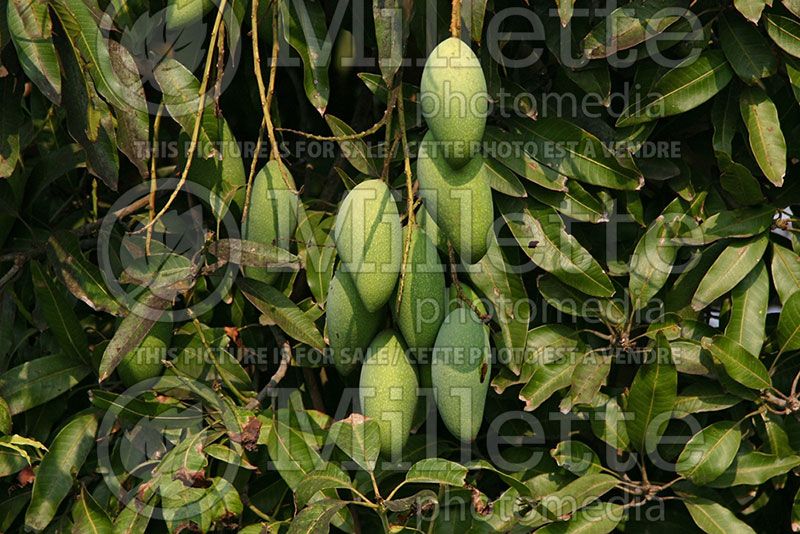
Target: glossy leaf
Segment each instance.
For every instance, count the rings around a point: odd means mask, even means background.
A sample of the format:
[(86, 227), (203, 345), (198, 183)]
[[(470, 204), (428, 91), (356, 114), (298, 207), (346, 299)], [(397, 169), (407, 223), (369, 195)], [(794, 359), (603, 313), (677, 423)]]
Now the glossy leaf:
[(52, 25), (46, 3), (32, 2), (25, 2), (21, 0), (9, 0), (7, 5), (8, 27), (12, 42), (16, 48), (21, 65), (26, 74), (42, 93), (56, 105), (60, 104), (61, 98), (61, 74), (55, 48), (51, 39)]
[(749, 143), (759, 166), (769, 180), (778, 187), (782, 186), (786, 170), (786, 144), (779, 120), (777, 108), (767, 94), (761, 89), (750, 87), (742, 92), (740, 103), (741, 114), (749, 134)]
[(627, 409), (633, 412), (633, 418), (627, 422), (627, 429), (632, 443), (641, 453), (650, 453), (655, 449), (673, 410), (677, 392), (677, 373), (671, 359), (671, 354), (668, 343), (663, 335), (659, 335), (647, 360), (640, 367), (633, 381), (627, 401)]
[(721, 475), (730, 465), (734, 460), (742, 438), (742, 434), (738, 424), (731, 421), (721, 421), (713, 424), (694, 434), (685, 446), (678, 460), (676, 467), (677, 472), (697, 485), (704, 485)]
[(629, 126), (690, 111), (709, 100), (727, 86), (733, 74), (728, 63), (719, 51), (707, 51), (696, 59), (689, 60), (684, 64), (669, 71), (655, 83), (650, 92), (651, 96), (625, 109), (617, 122), (618, 127)]
[(740, 16), (732, 12), (728, 12), (719, 18), (720, 42), (724, 53), (737, 75), (748, 84), (756, 84), (760, 79), (769, 77), (777, 72), (778, 62), (768, 43), (757, 28), (747, 22)]
[(769, 240), (765, 234), (745, 241), (734, 242), (726, 247), (710, 267), (700, 283), (692, 299), (692, 308), (697, 311), (702, 310), (714, 301), (734, 288), (756, 265), (762, 257)]
[(293, 0), (280, 2), (281, 18), (284, 39), (299, 53), (303, 61), (304, 69), (304, 88), (308, 99), (321, 115), (324, 115), (328, 104), (329, 92), (328, 64), (331, 56), (332, 42), (326, 38), (328, 31), (324, 14), (321, 4), (315, 1), (300, 2)]
[(25, 516), (25, 527), (42, 531), (53, 519), (59, 506), (73, 486), (75, 473), (79, 471), (95, 444), (95, 435), (98, 425), (97, 418), (90, 413), (73, 417), (55, 437), (39, 468), (34, 484), (30, 503)]
[(578, 242), (574, 237), (566, 232), (563, 222), (559, 215), (553, 210), (534, 202), (525, 203), (521, 201), (510, 199), (503, 199), (498, 204), (502, 215), (522, 249), (535, 264), (553, 274), (565, 283), (593, 296), (606, 297), (613, 295), (614, 289), (607, 275), (593, 257)]
[(285, 295), (271, 286), (259, 281), (250, 279), (243, 279), (238, 282), (239, 286), (254, 306), (278, 326), (292, 338), (307, 344), (319, 350), (323, 350), (325, 345), (321, 335), (312, 321)]
[(765, 328), (766, 318), (769, 301), (769, 276), (764, 262), (759, 262), (753, 270), (732, 290), (731, 297), (732, 301), (729, 321), (725, 329), (725, 335), (735, 341), (750, 353), (755, 355), (760, 354), (765, 338)]
[(783, 352), (800, 349), (800, 297), (797, 293), (793, 293), (786, 301), (781, 311), (777, 329), (777, 333), (780, 352)]
[(702, 338), (703, 348), (710, 351), (715, 360), (720, 362), (729, 376), (744, 386), (754, 389), (764, 389), (771, 386), (771, 381), (766, 368), (760, 360), (735, 341), (723, 335), (718, 335), (713, 338)]

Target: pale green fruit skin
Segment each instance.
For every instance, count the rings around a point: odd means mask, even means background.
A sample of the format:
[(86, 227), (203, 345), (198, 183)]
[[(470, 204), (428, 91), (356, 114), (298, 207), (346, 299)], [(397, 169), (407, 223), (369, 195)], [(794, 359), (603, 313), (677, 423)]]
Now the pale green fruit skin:
[(359, 360), (365, 356), (367, 348), (380, 329), (385, 317), (383, 311), (371, 312), (366, 309), (358, 294), (354, 283), (350, 275), (338, 268), (331, 282), (327, 298), (326, 311), (326, 330), (332, 357), (337, 370), (341, 375), (349, 375), (356, 367)]
[[(284, 166), (286, 179), (284, 179), (279, 161), (273, 160), (260, 170), (253, 181), (249, 209), (241, 227), (244, 239), (288, 250), (297, 225), (298, 199), (293, 178)], [(247, 267), (244, 271), (246, 276), (270, 284), (274, 283), (281, 272), (259, 267)]]
[[(402, 336), (412, 351), (429, 348), (433, 346), (446, 311), (446, 293), (444, 268), (441, 262), (436, 248), (422, 228), (406, 226), (404, 240), (407, 239), (408, 232), (411, 232), (409, 251), (402, 282), (402, 291), (399, 310), (392, 299), (392, 311)], [(401, 283), (397, 285), (399, 292)]]
[[(463, 442), (470, 442), (476, 437), (481, 425), (490, 378), (491, 366), (489, 338), (487, 329), (473, 311), (466, 308), (456, 308), (446, 317), (438, 334), (433, 352), (431, 367), (431, 380), (436, 404), (441, 417), (449, 431)], [(483, 363), (487, 364), (484, 381), (480, 382)]]
[(484, 164), (482, 158), (476, 157), (465, 166), (459, 169), (450, 167), (435, 147), (431, 132), (427, 132), (420, 146), (416, 167), (420, 187), (419, 192), (424, 201), (426, 210), (440, 229), (445, 233), (462, 259), (471, 264), (477, 263), (486, 254), (490, 242), (489, 238), (494, 218), (491, 189), (483, 168)]
[(155, 323), (150, 331), (137, 348), (131, 351), (123, 357), (116, 369), (125, 387), (131, 387), (145, 380), (159, 376), (163, 371), (164, 367), (160, 360), (166, 359), (167, 351), (170, 347), (172, 339), (173, 323), (160, 321)]
[(377, 335), (370, 345), (367, 358), (362, 367), (359, 388), (360, 403), (363, 415), (376, 421), (380, 428), (382, 454), (387, 457), (399, 456), (409, 437), (417, 403), (418, 391), (418, 381), (415, 369), (405, 353), (405, 348), (396, 334), (390, 330), (385, 330)]
[(351, 190), (340, 206), (334, 229), (334, 240), (344, 268), (350, 273), (363, 303), (368, 311), (376, 311), (389, 301), (398, 279), (402, 258), (402, 232), (400, 219), (395, 202), (386, 184), (374, 178), (360, 183)]
[(427, 58), (421, 81), (420, 94), (420, 103), (425, 120), (437, 140), (446, 144), (450, 148), (447, 159), (452, 167), (461, 167), (469, 162), (471, 154), (471, 146), (482, 141), (485, 127), (488, 107), (488, 98), (486, 81), (478, 59), (469, 46), (460, 39), (451, 37), (440, 43)]

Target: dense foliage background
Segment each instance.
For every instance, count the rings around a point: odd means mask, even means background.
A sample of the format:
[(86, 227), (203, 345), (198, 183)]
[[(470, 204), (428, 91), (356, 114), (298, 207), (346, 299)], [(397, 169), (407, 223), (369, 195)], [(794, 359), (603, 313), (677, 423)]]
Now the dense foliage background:
[[(674, 532), (740, 533), (800, 531), (800, 391), (800, 243), (797, 238), (800, 71), (800, 2), (793, 0), (662, 0), (633, 2), (509, 0), (329, 2), (282, 0), (6, 0), (0, 14), (0, 531), (138, 532), (236, 530), (247, 532), (400, 532)], [(439, 248), (449, 285), (474, 289), (483, 306), (496, 353), (481, 431), (473, 444), (461, 444), (441, 425), (431, 399), (424, 394), (401, 463), (379, 457), (379, 427), (352, 410), (359, 373), (344, 377), (320, 357), (326, 346), (326, 298), (338, 257), (331, 236), (338, 205), (349, 188), (370, 177), (388, 181), (404, 221), (409, 207)], [(453, 32), (470, 44), (480, 60), (493, 104), (485, 135), (485, 170), (493, 190), (496, 241), (477, 265), (465, 265), (454, 256), (416, 196), (415, 150), (425, 131), (417, 93), (427, 53)], [(294, 178), (302, 205), (290, 249), (240, 240), (249, 182), (271, 160), (281, 160)], [(271, 286), (251, 281), (238, 268), (268, 264), (283, 271)], [(153, 340), (149, 369), (119, 365), (146, 337)]]

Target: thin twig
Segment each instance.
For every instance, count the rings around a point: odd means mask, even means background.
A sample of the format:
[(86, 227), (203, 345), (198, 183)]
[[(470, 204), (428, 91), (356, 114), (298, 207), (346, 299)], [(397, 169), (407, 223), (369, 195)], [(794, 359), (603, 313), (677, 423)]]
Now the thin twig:
[[(164, 108), (163, 99), (159, 106), (154, 120), (153, 133), (153, 147), (151, 155), (150, 176), (149, 215), (149, 223), (154, 220), (156, 212), (156, 207), (157, 179), (156, 172), (158, 155), (159, 131)], [(145, 252), (148, 257), (151, 253), (151, 246), (153, 226), (148, 226), (145, 243)]]
[(450, 31), (451, 37), (460, 38), (461, 28), (461, 0), (452, 0), (452, 6), (450, 27)]
[(272, 397), (275, 389), (287, 373), (292, 356), (290, 343), (283, 336), (277, 328), (272, 327), (273, 334), (281, 345), (281, 358), (278, 369), (274, 373), (265, 387), (258, 393), (256, 398), (248, 406), (249, 409), (253, 409), (260, 405), (268, 397)]
[(402, 301), (403, 290), (411, 245), (412, 234), (415, 230), (416, 223), (414, 211), (414, 200), (413, 181), (407, 137), (402, 98), (399, 98), (397, 106), (399, 117), (399, 123), (401, 134), (404, 165), (404, 170), (406, 179), (407, 197), (407, 230), (405, 238), (398, 291), (397, 290), (396, 310), (399, 314)]
[(205, 108), (206, 96), (214, 54), (216, 49), (215, 44), (218, 38), (227, 0), (220, 0), (219, 8), (211, 34), (210, 45), (207, 53), (203, 76), (199, 91), (199, 97), (198, 110), (196, 115), (186, 163), (182, 171), (180, 179), (165, 205), (143, 230), (146, 230), (153, 226), (169, 209), (177, 197), (187, 180), (196, 149), (198, 144), (200, 129)]
[(322, 141), (334, 141), (338, 142), (362, 139), (370, 135), (377, 133), (383, 126), (387, 124), (391, 115), (392, 106), (389, 106), (380, 120), (368, 129), (361, 132), (339, 136), (323, 136), (289, 128), (276, 128), (277, 131), (290, 133), (302, 136), (313, 140)]

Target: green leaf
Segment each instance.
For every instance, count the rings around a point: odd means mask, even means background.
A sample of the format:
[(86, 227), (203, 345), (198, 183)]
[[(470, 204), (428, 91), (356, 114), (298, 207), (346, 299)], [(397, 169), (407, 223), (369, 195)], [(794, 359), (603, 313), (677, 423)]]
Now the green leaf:
[(771, 387), (771, 381), (767, 369), (760, 360), (735, 341), (723, 335), (716, 335), (713, 339), (705, 337), (701, 341), (704, 349), (709, 350), (715, 360), (720, 362), (729, 376), (736, 381), (745, 386), (752, 389), (765, 389)]
[[(132, 113), (141, 125), (147, 118), (147, 110), (141, 83), (131, 83), (130, 72), (125, 80), (120, 78), (111, 57), (111, 46), (100, 28), (96, 10), (97, 6), (92, 7), (83, 2), (73, 2), (65, 0), (54, 0), (49, 3), (53, 8), (65, 31), (66, 36), (82, 58), (81, 64), (91, 76), (98, 91), (109, 104), (122, 115)], [(128, 57), (125, 62), (132, 66), (134, 61)], [(120, 55), (126, 53), (117, 49)]]
[[(493, 159), (523, 178), (547, 190), (560, 191), (567, 191), (567, 177), (544, 165), (535, 160), (527, 151), (521, 149), (510, 152), (500, 151), (492, 155)], [(490, 125), (485, 129), (484, 140), (497, 146), (509, 143), (513, 146), (525, 146), (522, 142), (525, 138), (516, 132), (506, 132)]]
[(758, 83), (760, 79), (769, 77), (777, 72), (778, 62), (767, 41), (755, 26), (747, 23), (741, 16), (732, 12), (726, 12), (719, 20), (720, 42), (722, 49), (736, 74), (747, 83), (752, 85)]
[(781, 353), (788, 351), (797, 350), (800, 346), (800, 297), (800, 293), (793, 293), (785, 302), (781, 311), (778, 323), (777, 332), (778, 341)]
[(81, 250), (79, 240), (74, 233), (64, 231), (52, 234), (48, 240), (48, 253), (51, 265), (57, 272), (61, 281), (74, 296), (95, 310), (108, 312), (114, 315), (120, 315), (124, 314), (124, 308), (111, 293), (106, 286), (100, 269), (88, 260)]
[(788, 17), (772, 14), (765, 15), (765, 25), (768, 34), (775, 44), (787, 53), (792, 56), (800, 58), (800, 23), (793, 19)]
[(538, 506), (544, 515), (554, 518), (568, 516), (615, 488), (619, 483), (618, 479), (611, 475), (603, 473), (585, 475), (571, 482), (564, 487), (543, 497)]
[[(375, 26), (375, 32), (378, 50), (378, 62), (382, 76), (387, 85), (391, 83), (398, 69), (402, 66), (406, 42), (410, 31), (410, 20), (413, 16), (414, 6), (405, 4), (399, 0), (380, 0), (373, 3), (373, 18)], [(481, 3), (473, 2), (473, 6)]]
[(113, 127), (113, 117), (108, 106), (99, 96), (92, 81), (85, 72), (77, 52), (66, 39), (57, 39), (56, 43), (63, 70), (62, 102), (67, 114), (67, 127), (72, 138), (79, 143), (86, 153), (86, 166), (90, 173), (102, 180), (104, 184), (113, 190), (117, 189), (119, 174), (119, 159), (116, 143), (116, 134)]
[(608, 297), (614, 294), (615, 290), (610, 280), (599, 264), (591, 255), (572, 235), (567, 232), (563, 221), (556, 211), (532, 201), (525, 203), (519, 199), (498, 199), (498, 206), (502, 215), (522, 249), (535, 264), (554, 275), (566, 284), (574, 287), (591, 296)]
[(582, 442), (574, 440), (567, 440), (559, 443), (550, 453), (558, 466), (566, 469), (577, 476), (581, 476), (592, 473), (599, 473), (602, 469), (602, 465), (596, 453), (587, 445)]
[(590, 423), (594, 434), (600, 439), (616, 450), (622, 450), (627, 448), (629, 444), (629, 439), (627, 431), (627, 427), (625, 419), (626, 415), (621, 408), (617, 399), (613, 397), (593, 409), (593, 415), (590, 419)]
[(614, 531), (625, 516), (625, 510), (623, 505), (609, 502), (601, 502), (592, 504), (578, 511), (567, 521), (550, 523), (535, 531), (540, 534), (606, 534)]
[(126, 100), (124, 104), (115, 106), (117, 117), (117, 137), (119, 150), (123, 152), (136, 167), (143, 180), (149, 178), (150, 140), (150, 130), (148, 108), (141, 77), (135, 59), (127, 49), (115, 41), (107, 41), (110, 63), (122, 86), (127, 87), (125, 95)]
[(652, 222), (644, 235), (638, 243), (631, 257), (629, 267), (630, 276), (629, 283), (629, 292), (633, 310), (643, 309), (665, 284), (670, 274), (680, 246), (672, 242), (673, 233), (672, 228), (662, 214)]
[(504, 194), (515, 197), (526, 197), (527, 195), (525, 188), (515, 173), (494, 159), (485, 159), (483, 170), (489, 182), (492, 189)]
[(91, 414), (75, 415), (54, 438), (40, 465), (33, 486), (31, 501), (25, 516), (25, 527), (34, 530), (42, 530), (51, 523), (60, 504), (71, 490), (75, 479), (75, 474), (79, 471), (95, 444), (95, 436), (98, 425), (97, 418)]
[(170, 302), (149, 291), (134, 307), (119, 325), (104, 352), (100, 363), (98, 373), (100, 382), (106, 380), (113, 372), (125, 356), (140, 345), (157, 321), (163, 317), (163, 311), (169, 306)]
[(31, 264), (31, 273), (35, 291), (46, 321), (52, 330), (66, 354), (73, 357), (77, 361), (90, 362), (88, 343), (84, 332), (71, 305), (67, 300), (61, 289), (57, 287), (52, 278), (49, 274), (45, 274), (38, 262), (34, 261)]
[[(221, 220), (228, 208), (228, 203), (232, 201), (241, 209), (244, 204), (245, 184), (246, 180), (242, 157), (237, 141), (225, 119), (216, 113), (214, 99), (207, 95), (198, 134), (196, 155), (193, 159), (188, 179), (208, 189), (217, 195), (217, 199), (207, 199), (217, 219)], [(153, 71), (153, 75), (161, 90), (166, 108), (170, 115), (181, 127), (183, 135), (179, 136), (180, 143), (186, 148), (178, 151), (179, 163), (185, 164), (200, 102), (200, 82), (188, 68), (172, 58), (164, 58)]]
[(298, 270), (302, 264), (298, 257), (282, 248), (274, 245), (241, 239), (223, 238), (209, 244), (208, 251), (221, 261), (230, 262), (243, 266)]
[(800, 255), (786, 248), (775, 243), (772, 243), (772, 253), (771, 272), (773, 282), (781, 303), (785, 305), (790, 297), (800, 289)]
[(694, 310), (700, 311), (735, 287), (755, 266), (761, 259), (769, 241), (768, 234), (764, 234), (744, 241), (737, 241), (727, 246), (712, 264), (703, 278), (694, 294), (691, 305)]
[(293, 302), (281, 292), (273, 287), (260, 281), (249, 279), (242, 279), (237, 282), (247, 298), (261, 313), (265, 315), (287, 334), (292, 338), (319, 350), (323, 352), (325, 345), (322, 336), (313, 321)]
[(549, 305), (564, 313), (577, 317), (596, 319), (602, 319), (613, 325), (623, 325), (627, 318), (623, 302), (618, 298), (601, 299), (587, 295), (563, 283), (551, 275), (542, 275), (537, 280), (537, 287), (541, 295)]
[(508, 358), (508, 366), (516, 373), (521, 368), (531, 315), (531, 311), (522, 277), (507, 266), (515, 263), (509, 259), (511, 254), (517, 255), (515, 250), (502, 249), (495, 238), (488, 251), (475, 267), (469, 267), (469, 277), (475, 288), (484, 294), (492, 306), (492, 320), (500, 327), (502, 346)]
[(566, 411), (577, 405), (595, 406), (600, 397), (600, 388), (606, 381), (611, 369), (612, 356), (608, 353), (589, 351), (580, 358), (571, 377), (571, 388), (568, 396), (562, 401), (561, 410)]
[(686, 12), (689, 2), (685, 0), (656, 0), (645, 2), (637, 2), (615, 9), (600, 21), (583, 40), (583, 53), (586, 58), (593, 59), (605, 58), (627, 49), (638, 45), (665, 30)]
[(328, 462), (323, 469), (313, 471), (304, 478), (297, 487), (295, 493), (295, 497), (300, 507), (304, 506), (311, 500), (314, 495), (323, 490), (329, 489), (352, 488), (353, 486), (349, 476), (344, 471), (334, 464)]
[(631, 442), (641, 453), (648, 453), (654, 451), (665, 429), (673, 410), (677, 392), (677, 372), (672, 362), (669, 345), (663, 334), (659, 334), (647, 359), (639, 368), (631, 386), (627, 401), (627, 409), (633, 413), (633, 418), (626, 422)]
[(23, 89), (22, 84), (16, 84), (13, 77), (7, 76), (0, 80), (0, 98), (4, 103), (3, 113), (0, 117), (0, 178), (8, 178), (13, 174), (20, 156), (20, 131), (23, 121), (23, 110), (21, 104), (23, 96)]
[(529, 377), (527, 381), (519, 393), (519, 399), (525, 402), (525, 411), (533, 411), (556, 392), (567, 387), (571, 384), (571, 378), (579, 357), (586, 350), (574, 331), (565, 326), (559, 325), (542, 325), (529, 331), (526, 343), (526, 360), (520, 373), (521, 377)]
[(530, 488), (527, 485), (520, 481), (518, 475), (513, 476), (498, 469), (486, 460), (476, 460), (464, 465), (470, 470), (490, 471), (497, 475), (503, 482), (515, 490), (519, 494), (526, 497), (532, 497), (532, 493)]
[(61, 101), (61, 78), (60, 67), (51, 37), (52, 26), (46, 2), (27, 2), (23, 0), (9, 0), (7, 5), (8, 27), (11, 39), (15, 46), (20, 63), (25, 73), (43, 94), (54, 104), (59, 105)]
[(552, 207), (563, 214), (579, 221), (595, 223), (607, 222), (609, 218), (609, 206), (591, 194), (575, 180), (568, 180), (566, 184), (567, 190), (563, 192), (545, 189), (532, 184), (528, 184), (527, 190), (531, 197), (544, 204)]
[(765, 0), (734, 0), (734, 6), (747, 19), (754, 24), (757, 24), (761, 16), (762, 11), (768, 3), (771, 5), (771, 1)]
[(717, 382), (704, 381), (691, 384), (682, 390), (676, 400), (675, 409), (676, 415), (718, 411), (727, 409), (739, 403), (742, 399), (726, 392), (722, 388)]
[(697, 59), (690, 57), (685, 63), (666, 72), (651, 88), (650, 95), (641, 102), (636, 102), (623, 111), (616, 124), (617, 127), (628, 126), (686, 112), (699, 106), (709, 100), (723, 89), (730, 82), (733, 74), (729, 65), (720, 51), (716, 50), (704, 51)]
[(555, 0), (557, 6), (559, 17), (562, 27), (565, 27), (569, 24), (573, 14), (574, 4), (575, 0)]
[(281, 23), (284, 37), (291, 47), (299, 53), (303, 61), (304, 69), (304, 88), (308, 99), (320, 115), (324, 115), (328, 104), (329, 88), (328, 66), (331, 55), (332, 40), (327, 38), (327, 31), (325, 14), (320, 3), (313, 0), (301, 2), (290, 0), (280, 2)]
[(538, 161), (565, 176), (590, 184), (620, 190), (637, 190), (643, 185), (643, 176), (633, 163), (631, 157), (627, 152), (615, 158), (601, 140), (588, 131), (569, 121), (555, 117), (543, 117), (535, 121), (519, 118), (510, 120), (509, 124), (517, 128), (529, 143), (536, 147), (533, 157)]
[(380, 450), (380, 430), (379, 425), (376, 421), (369, 419), (358, 413), (353, 413), (347, 418), (336, 422), (331, 426), (328, 435), (358, 466), (367, 471), (374, 471)]
[(0, 396), (5, 400), (12, 415), (18, 414), (40, 405), (56, 397), (69, 390), (83, 380), (92, 371), (86, 364), (67, 355), (57, 354), (42, 357), (26, 362), (3, 373), (0, 377)]
[(702, 242), (696, 242), (692, 240), (682, 240), (684, 244), (709, 244), (724, 238), (741, 238), (750, 237), (768, 231), (772, 224), (776, 212), (773, 206), (760, 206), (721, 211), (707, 218), (699, 228), (698, 237), (702, 238)]
[(330, 530), (330, 524), (335, 515), (346, 505), (347, 502), (329, 499), (321, 500), (304, 509), (296, 516), (292, 519), (286, 534), (327, 534)]
[[(354, 167), (360, 172), (369, 176), (378, 177), (380, 173), (377, 168), (370, 155), (368, 145), (361, 139), (353, 139), (355, 140), (339, 141), (342, 152), (350, 163)], [(326, 114), (325, 119), (334, 136), (339, 137), (352, 135), (356, 132), (350, 126), (340, 119), (330, 114)]]
[(761, 261), (732, 291), (730, 317), (725, 329), (725, 335), (738, 343), (752, 354), (760, 354), (765, 338), (765, 325), (770, 291), (769, 277), (765, 263)]
[(106, 512), (90, 493), (82, 486), (80, 494), (72, 508), (72, 517), (75, 531), (96, 534), (111, 534), (112, 530), (112, 523)]
[(457, 463), (440, 458), (427, 458), (412, 465), (407, 474), (406, 473), (405, 483), (436, 483), (450, 486), (463, 487), (466, 482), (467, 468)]
[(741, 442), (742, 434), (738, 423), (731, 421), (722, 421), (713, 424), (694, 434), (684, 447), (677, 461), (676, 470), (680, 475), (700, 486), (707, 484), (722, 474), (733, 462)]
[(708, 534), (755, 534), (755, 531), (745, 523), (737, 518), (730, 509), (718, 503), (704, 498), (693, 496), (684, 496), (683, 501), (696, 524), (702, 531)]
[(741, 451), (736, 457), (733, 463), (724, 471), (722, 475), (710, 482), (709, 486), (717, 488), (724, 488), (741, 485), (758, 486), (777, 476), (784, 474), (800, 465), (800, 456), (794, 455), (782, 457), (757, 451)]
[(749, 142), (757, 163), (768, 179), (778, 187), (782, 187), (786, 171), (787, 150), (786, 144), (779, 120), (777, 108), (770, 98), (761, 88), (749, 87), (743, 90), (740, 99), (740, 110), (749, 134)]

